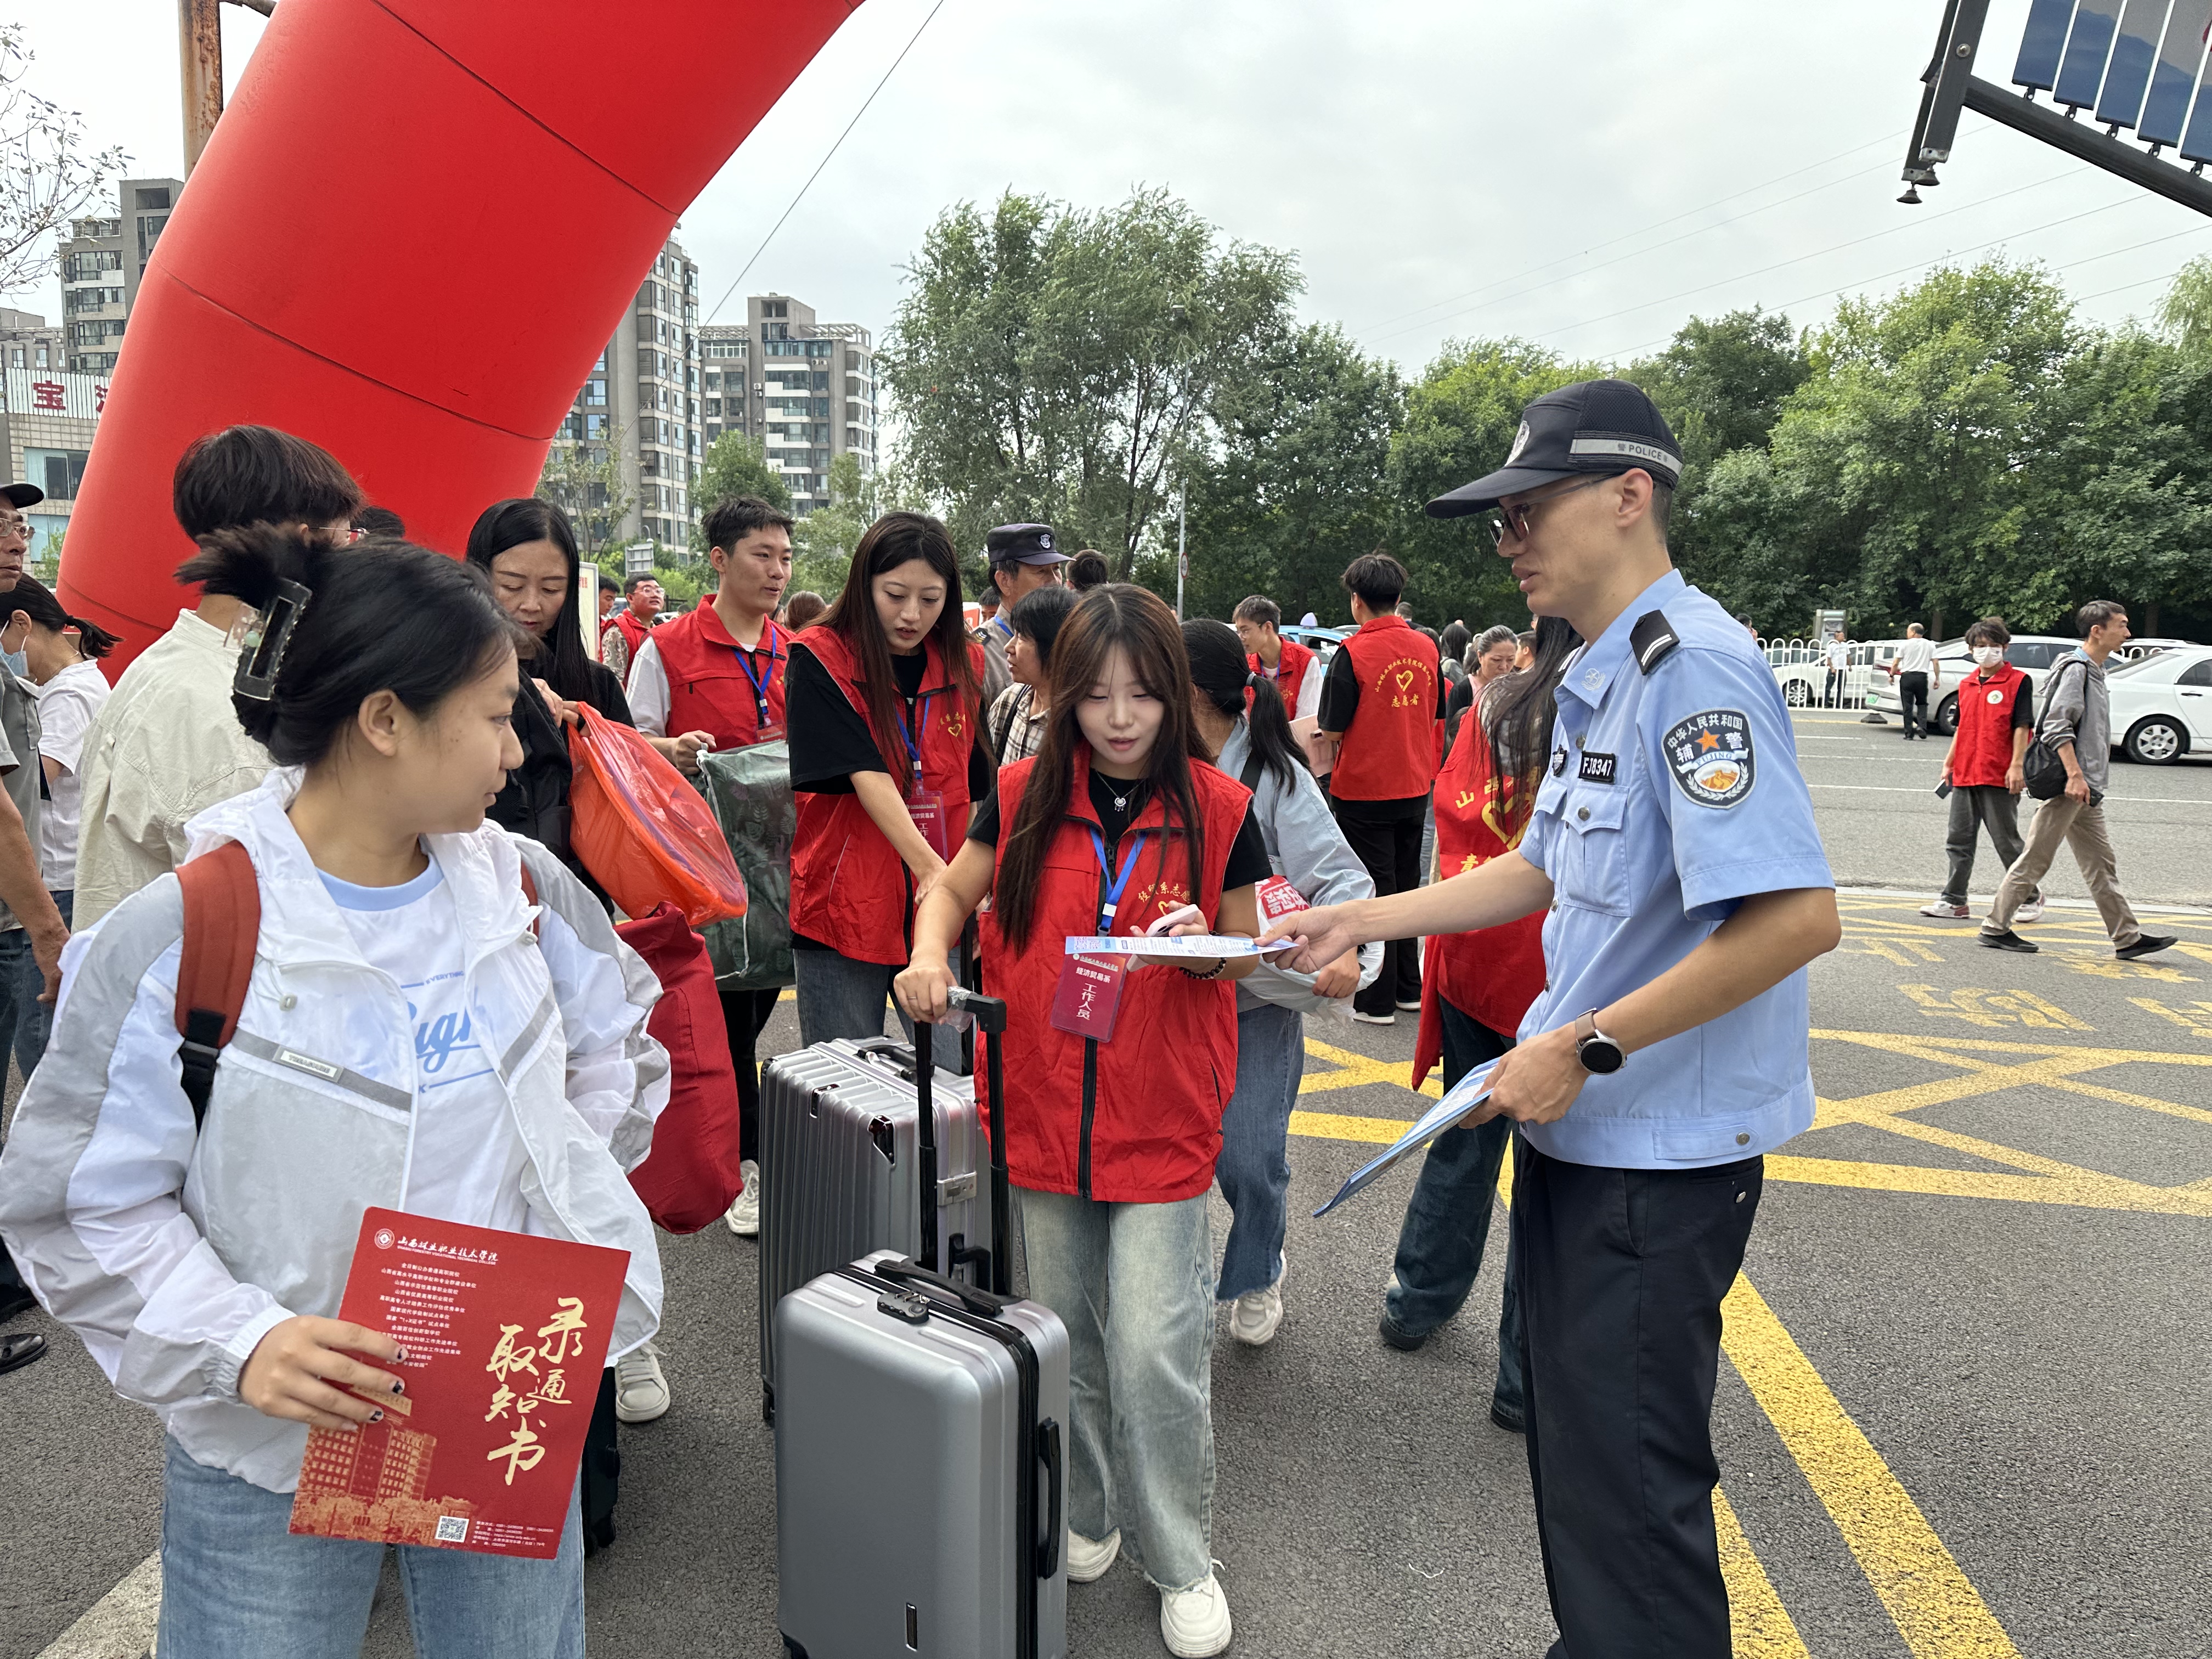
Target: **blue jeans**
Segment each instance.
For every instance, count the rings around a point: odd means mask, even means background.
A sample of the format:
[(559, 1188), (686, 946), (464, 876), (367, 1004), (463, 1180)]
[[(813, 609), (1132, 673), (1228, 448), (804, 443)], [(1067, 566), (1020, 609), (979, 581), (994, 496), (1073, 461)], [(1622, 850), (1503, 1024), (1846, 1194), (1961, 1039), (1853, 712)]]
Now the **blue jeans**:
[[(793, 951), (799, 1018), (802, 1047), (832, 1039), (867, 1040), (884, 1036), (884, 1016), (891, 983), (901, 967), (852, 959), (829, 949), (799, 948)], [(963, 1071), (959, 1033), (949, 1025), (940, 1025), (933, 1031), (933, 1049), (938, 1067), (957, 1073)], [(902, 1011), (897, 1018), (909, 1046), (913, 1040), (913, 1024)], [(961, 970), (961, 954), (953, 951), (951, 963), (957, 977)]]
[(1290, 1008), (1265, 1005), (1238, 1012), (1238, 1054), (1235, 1089), (1224, 1111), (1216, 1177), (1233, 1215), (1216, 1293), (1218, 1300), (1232, 1300), (1273, 1284), (1281, 1273), (1290, 1171), (1286, 1158), (1288, 1123), (1300, 1089), (1304, 1056), (1303, 1014)]
[[(386, 1546), (288, 1533), (293, 1498), (196, 1462), (172, 1439), (167, 1443), (161, 1547), (162, 1587), (157, 1648), (163, 1659), (358, 1659)], [(574, 1498), (557, 1557), (544, 1560), (415, 1546), (396, 1547), (416, 1654), (422, 1659), (584, 1659), (585, 1630), (580, 1521)]]
[[(38, 1001), (45, 985), (32, 949), (27, 931), (19, 927), (0, 933), (0, 1074), (3, 1074), (7, 1054), (12, 1050), (22, 1076), (27, 1082), (46, 1050), (52, 1030), (52, 1006)], [(73, 890), (52, 893), (64, 924), (71, 921)]]
[[(1203, 1581), (1212, 1571), (1211, 1507), (1216, 1473), (1209, 1383), (1214, 1326), (1208, 1194), (1160, 1204), (1111, 1203), (1018, 1188), (1030, 1296), (1057, 1313), (1069, 1333), (1071, 1373), (1071, 1431), (1066, 1478), (1068, 1524), (1076, 1534), (1097, 1541), (1120, 1527), (1127, 1552), (1158, 1589), (1186, 1590)], [(1115, 1491), (1116, 1452), (1129, 1489)]]
[[(1500, 1116), (1478, 1126), (1454, 1127), (1436, 1139), (1426, 1155), (1401, 1230), (1386, 1303), (1389, 1319), (1407, 1334), (1424, 1334), (1456, 1315), (1471, 1292), (1483, 1261), (1500, 1165), (1510, 1139), (1512, 1122)], [(1524, 1365), (1514, 1243), (1510, 1232), (1492, 1409), (1517, 1421), (1524, 1415)], [(1446, 1091), (1470, 1071), (1511, 1047), (1511, 1041), (1482, 1025), (1448, 1001), (1440, 1001)]]

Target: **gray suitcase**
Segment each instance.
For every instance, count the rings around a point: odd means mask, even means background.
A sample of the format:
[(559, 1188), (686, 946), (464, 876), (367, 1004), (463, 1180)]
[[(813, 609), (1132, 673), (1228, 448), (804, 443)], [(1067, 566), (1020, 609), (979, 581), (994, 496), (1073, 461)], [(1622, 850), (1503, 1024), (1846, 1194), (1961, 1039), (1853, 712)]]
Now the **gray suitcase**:
[[(781, 1298), (817, 1277), (880, 1249), (923, 1259), (915, 1050), (892, 1038), (830, 1041), (771, 1060), (763, 1070), (759, 1148), (765, 1188), (757, 1267), (763, 1419), (774, 1422), (774, 1309)], [(977, 1121), (973, 1080), (938, 1068), (930, 1081), (935, 1115), (936, 1193), (947, 1270), (988, 1285), (991, 1246), (1000, 1235), (978, 1192)]]
[[(990, 1262), (993, 1290), (960, 1283), (890, 1251), (879, 1251), (803, 1285), (775, 1307), (779, 1629), (793, 1659), (889, 1659), (917, 1652), (970, 1659), (1066, 1659), (1065, 1433), (1069, 1406), (1068, 1342), (1063, 1325), (1048, 1308), (1006, 1295), (1010, 1265), (1001, 1255)], [(992, 1202), (1002, 1215), (1009, 1195), (1003, 1156), (992, 1158)], [(1003, 1030), (1004, 1003), (963, 998)], [(936, 1231), (923, 1188), (924, 1255)], [(933, 1147), (919, 1147), (916, 1175), (930, 1176)], [(988, 1055), (997, 1084), (997, 1043)]]

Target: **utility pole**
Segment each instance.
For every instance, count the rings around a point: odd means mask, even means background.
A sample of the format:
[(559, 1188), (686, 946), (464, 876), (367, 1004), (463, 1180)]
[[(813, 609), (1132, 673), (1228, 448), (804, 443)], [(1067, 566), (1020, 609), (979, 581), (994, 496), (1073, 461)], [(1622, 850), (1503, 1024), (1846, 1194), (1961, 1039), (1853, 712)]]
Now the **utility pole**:
[(1188, 573), (1187, 536), (1187, 487), (1178, 485), (1178, 571), (1176, 612), (1178, 621), (1182, 620), (1184, 606), (1184, 588)]
[[(219, 0), (178, 0), (179, 12), (185, 173), (188, 179), (223, 112), (223, 76)], [(275, 0), (229, 0), (229, 3), (246, 5), (265, 16), (273, 15)]]

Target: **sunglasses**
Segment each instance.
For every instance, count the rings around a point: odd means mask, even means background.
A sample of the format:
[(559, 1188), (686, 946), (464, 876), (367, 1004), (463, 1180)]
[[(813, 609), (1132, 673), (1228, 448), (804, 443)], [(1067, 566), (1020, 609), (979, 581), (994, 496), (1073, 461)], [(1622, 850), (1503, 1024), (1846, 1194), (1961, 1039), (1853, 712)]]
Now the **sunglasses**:
[(1538, 510), (1566, 497), (1610, 481), (1616, 474), (1601, 474), (1548, 496), (1510, 507), (1502, 502), (1486, 518), (1492, 533), (1501, 550), (1509, 543), (1527, 540), (1531, 516)]

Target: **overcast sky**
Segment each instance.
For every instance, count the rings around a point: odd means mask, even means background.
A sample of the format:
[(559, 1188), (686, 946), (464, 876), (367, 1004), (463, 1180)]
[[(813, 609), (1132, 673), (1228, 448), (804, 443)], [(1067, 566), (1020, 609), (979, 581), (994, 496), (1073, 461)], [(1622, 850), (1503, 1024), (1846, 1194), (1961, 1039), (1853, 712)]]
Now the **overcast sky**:
[[(1828, 316), (1838, 292), (1891, 292), (1943, 258), (1996, 251), (2045, 262), (2098, 320), (2148, 313), (2176, 267), (2212, 249), (2212, 222), (1969, 114), (1942, 185), (1918, 209), (1895, 204), (1903, 145), (1942, 9), (1941, 0), (1855, 0), (1846, 6), (1703, 0), (1673, 6), (1449, 0), (949, 0), (757, 264), (723, 319), (742, 316), (742, 292), (781, 291), (881, 331), (901, 295), (901, 268), (943, 206), (1015, 189), (1099, 208), (1141, 185), (1166, 185), (1231, 236), (1293, 251), (1308, 281), (1303, 307), (1417, 374), (1448, 338), (1517, 333), (1567, 354), (1620, 361), (1659, 347), (1687, 317), (1760, 304), (1805, 325)], [(937, 0), (867, 0), (685, 215), (679, 232), (714, 303)], [(22, 0), (39, 91), (85, 114), (94, 142), (125, 143), (140, 174), (174, 173), (180, 162), (173, 0)], [(1994, 0), (1983, 73), (2008, 79), (2027, 0)], [(224, 5), (228, 70), (234, 81), (264, 26), (258, 15)], [(650, 88), (609, 88), (649, 119)], [(55, 313), (52, 289), (13, 302)]]

